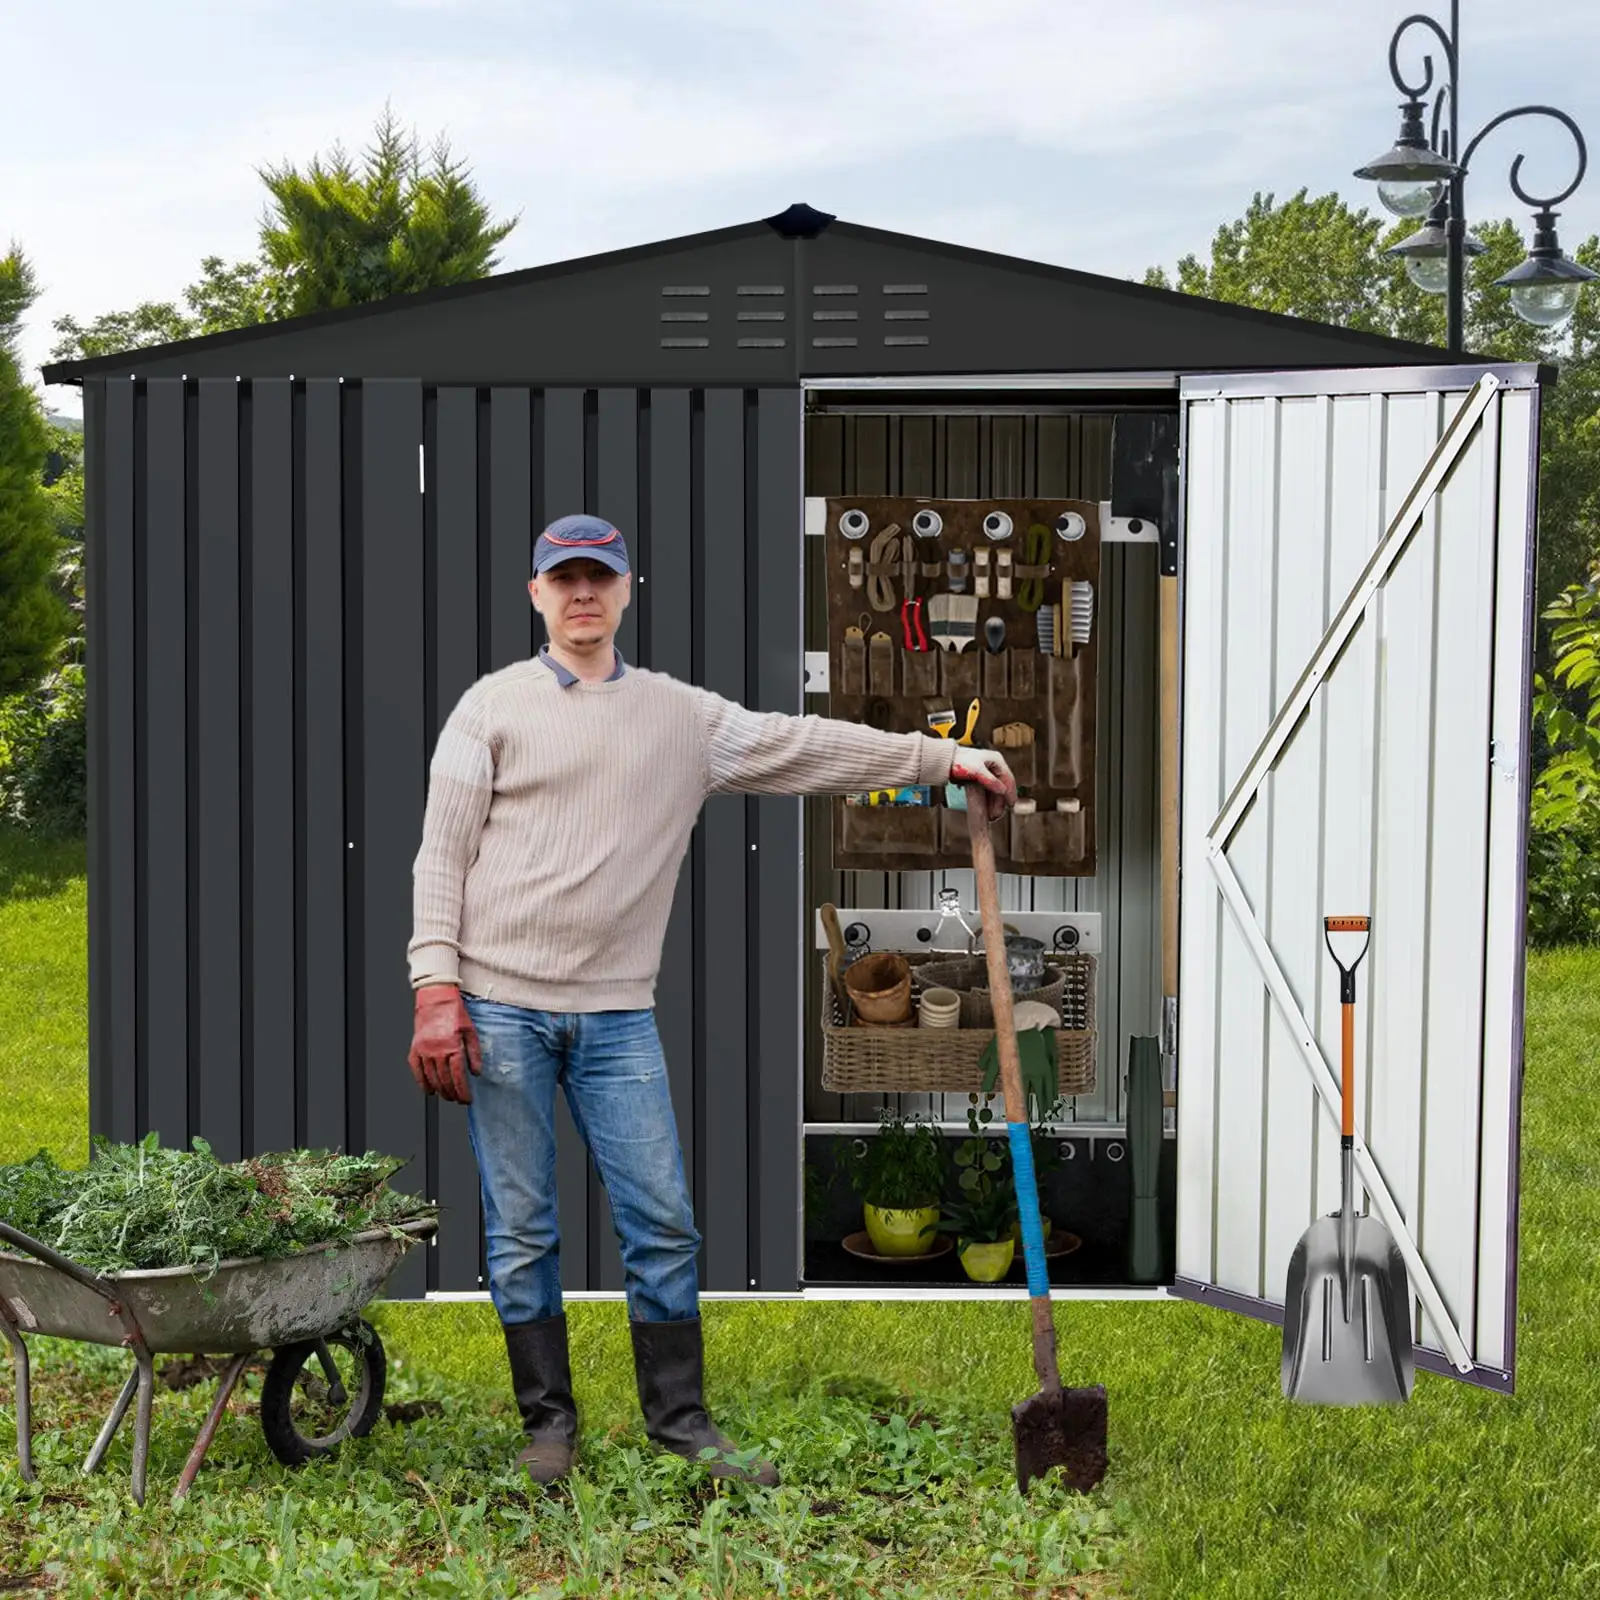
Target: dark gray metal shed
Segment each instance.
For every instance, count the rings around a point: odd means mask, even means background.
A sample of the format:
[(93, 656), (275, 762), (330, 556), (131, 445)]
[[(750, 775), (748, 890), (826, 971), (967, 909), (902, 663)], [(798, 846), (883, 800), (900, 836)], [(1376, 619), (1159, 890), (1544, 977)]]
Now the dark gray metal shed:
[[(630, 533), (641, 584), (619, 640), (626, 657), (762, 709), (805, 710), (803, 659), (820, 594), (801, 539), (803, 497), (849, 493), (1112, 495), (1114, 417), (1175, 413), (1181, 373), (1434, 364), (1439, 351), (842, 222), (800, 206), (771, 219), (284, 323), (46, 368), (45, 380), (83, 386), (88, 490), (91, 1130), (128, 1141), (155, 1127), (168, 1145), (202, 1134), (223, 1159), (293, 1144), (381, 1148), (416, 1159), (396, 1180), (445, 1204), (437, 1248), (403, 1266), (390, 1293), (477, 1292), (484, 1281), (476, 1174), (461, 1113), (417, 1094), (406, 1065), (412, 1014), (404, 959), (429, 760), (442, 716), (476, 677), (529, 655), (541, 638), (525, 589), (532, 539), (547, 519), (580, 508), (610, 517)], [(830, 870), (825, 808), (790, 798), (713, 798), (679, 885), (657, 1000), (710, 1291), (793, 1293), (802, 1280), (801, 1129), (850, 1131), (867, 1111), (814, 1092), (815, 988), (808, 919), (815, 903), (925, 905), (933, 887)], [(1153, 668), (1132, 660), (1106, 711), (1124, 744), (1105, 869), (1074, 904), (1144, 903), (1120, 968), (1107, 961), (1120, 1037), (1156, 1029), (1149, 930), (1155, 836)], [(620, 1290), (621, 1266), (604, 1199), (562, 1105), (563, 1279), (570, 1290)], [(1107, 556), (1118, 618), (1153, 616), (1155, 553), (1131, 548)], [(1116, 1128), (1116, 1095), (1083, 1116), (1098, 1131)]]

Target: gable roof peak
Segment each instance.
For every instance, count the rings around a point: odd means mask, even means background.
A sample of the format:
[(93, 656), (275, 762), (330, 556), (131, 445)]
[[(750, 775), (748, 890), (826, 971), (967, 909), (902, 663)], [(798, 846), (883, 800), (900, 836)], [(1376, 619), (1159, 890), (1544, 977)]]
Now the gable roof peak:
[(810, 239), (816, 237), (831, 223), (836, 219), (834, 215), (820, 211), (803, 202), (798, 202), (791, 205), (786, 211), (764, 219), (781, 237)]

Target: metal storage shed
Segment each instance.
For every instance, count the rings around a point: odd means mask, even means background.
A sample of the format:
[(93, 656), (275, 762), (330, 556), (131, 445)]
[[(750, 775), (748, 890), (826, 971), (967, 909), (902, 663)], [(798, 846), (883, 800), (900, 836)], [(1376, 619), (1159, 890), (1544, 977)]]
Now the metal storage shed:
[[(1514, 1315), (1526, 742), (1538, 382), (1534, 368), (1439, 364), (1439, 351), (856, 225), (799, 206), (763, 221), (292, 321), (44, 369), (84, 388), (89, 605), (91, 1130), (117, 1139), (206, 1137), (221, 1159), (292, 1144), (381, 1148), (417, 1158), (398, 1178), (446, 1206), (437, 1249), (402, 1266), (390, 1294), (479, 1294), (484, 1280), (476, 1176), (462, 1115), (416, 1093), (405, 1065), (412, 1013), (404, 957), (429, 758), (441, 720), (470, 682), (537, 649), (539, 624), (524, 591), (533, 535), (553, 515), (586, 508), (629, 531), (641, 583), (618, 640), (626, 656), (764, 710), (804, 711), (822, 592), (805, 503), (842, 495), (1082, 497), (1124, 520), (1104, 551), (1100, 866), (1093, 878), (1007, 880), (1004, 903), (1026, 922), (1077, 918), (1101, 951), (1101, 1071), (1068, 1140), (1113, 1187), (1126, 1039), (1162, 1029), (1155, 633), (1157, 570), (1183, 557), (1183, 889), (1171, 1291), (1275, 1319), (1289, 1248), (1307, 1222), (1337, 1204), (1337, 1126), (1318, 1111), (1339, 1014), (1316, 944), (1322, 910), (1374, 910), (1359, 1156), (1386, 1220), (1410, 1229), (1421, 1365), (1509, 1389)], [(657, 1002), (711, 1293), (896, 1293), (807, 1278), (802, 1152), (865, 1125), (868, 1106), (817, 1086), (817, 904), (830, 899), (880, 930), (926, 924), (940, 886), (973, 905), (970, 873), (833, 873), (824, 799), (713, 797), (678, 885)], [(569, 1292), (621, 1290), (621, 1265), (603, 1198), (562, 1104), (562, 1277)], [(1296, 681), (1369, 558), (1421, 527), (1386, 583), (1371, 578), (1341, 649)], [(1142, 1293), (1109, 1273), (1056, 1293)], [(1433, 459), (1439, 493), (1406, 497)]]

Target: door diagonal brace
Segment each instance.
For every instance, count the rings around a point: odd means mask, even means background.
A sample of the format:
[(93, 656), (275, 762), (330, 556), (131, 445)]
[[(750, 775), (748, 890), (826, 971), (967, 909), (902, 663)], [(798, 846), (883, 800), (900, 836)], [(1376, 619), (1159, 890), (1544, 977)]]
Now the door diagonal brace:
[[(1494, 373), (1485, 373), (1477, 380), (1443, 434), (1206, 835), (1207, 859), (1263, 979), (1293, 1035), (1315, 1090), (1336, 1120), (1341, 1116), (1341, 1081), (1323, 1054), (1227, 858), (1226, 849), (1242, 817), (1361, 618), (1371, 598), (1403, 552), (1428, 505), (1457, 460), (1500, 385)], [(1404, 1257), (1412, 1284), (1456, 1369), (1467, 1374), (1473, 1366), (1463, 1338), (1363, 1138), (1354, 1139), (1354, 1159), (1364, 1185)]]
[[(1300, 1051), (1314, 1087), (1337, 1124), (1341, 1110), (1341, 1081), (1323, 1054), (1252, 911), (1223, 848), (1214, 840), (1207, 840), (1208, 860), (1266, 983)], [(1461, 1335), (1379, 1169), (1359, 1132), (1354, 1138), (1354, 1162), (1382, 1220), (1394, 1238), (1404, 1258), (1412, 1283), (1442, 1341), (1446, 1355), (1461, 1373), (1470, 1373), (1474, 1366)]]
[(1478, 379), (1447, 428), (1261, 742), (1207, 834), (1225, 849), (1244, 813), (1360, 619), (1372, 597), (1406, 547), (1429, 502), (1449, 472), (1500, 385), (1496, 375), (1487, 372)]

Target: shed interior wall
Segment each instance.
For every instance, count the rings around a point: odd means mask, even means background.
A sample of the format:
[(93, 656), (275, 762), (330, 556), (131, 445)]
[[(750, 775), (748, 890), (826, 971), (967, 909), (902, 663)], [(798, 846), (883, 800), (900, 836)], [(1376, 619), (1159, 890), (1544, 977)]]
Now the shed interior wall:
[[(1059, 1130), (1121, 1134), (1128, 1039), (1160, 1034), (1160, 922), (1158, 549), (1153, 545), (1110, 542), (1102, 547), (1097, 757), (1098, 869), (1092, 878), (1000, 876), (1002, 910), (1091, 911), (1101, 915), (1103, 947), (1097, 970), (1099, 1031), (1095, 1091), (1068, 1099)], [(991, 409), (965, 402), (946, 411), (924, 403), (897, 413), (889, 396), (882, 410), (834, 412), (815, 400), (806, 417), (804, 483), (807, 496), (922, 494), (931, 498), (1046, 496), (1103, 501), (1111, 496), (1113, 410), (1072, 405), (1072, 396), (997, 397)], [(829, 1132), (878, 1121), (880, 1107), (891, 1105), (966, 1135), (968, 1102), (965, 1094), (837, 1094), (822, 1088), (822, 972), (812, 949), (811, 916), (826, 901), (843, 908), (933, 908), (942, 888), (957, 888), (967, 920), (976, 924), (976, 882), (972, 870), (917, 872), (836, 871), (832, 865), (832, 797), (805, 798), (804, 1114), (808, 1165), (817, 1166)], [(827, 613), (820, 539), (805, 539), (805, 648), (817, 652), (827, 648)], [(1077, 1147), (1100, 1159), (1122, 1153), (1118, 1142), (1095, 1136)]]

